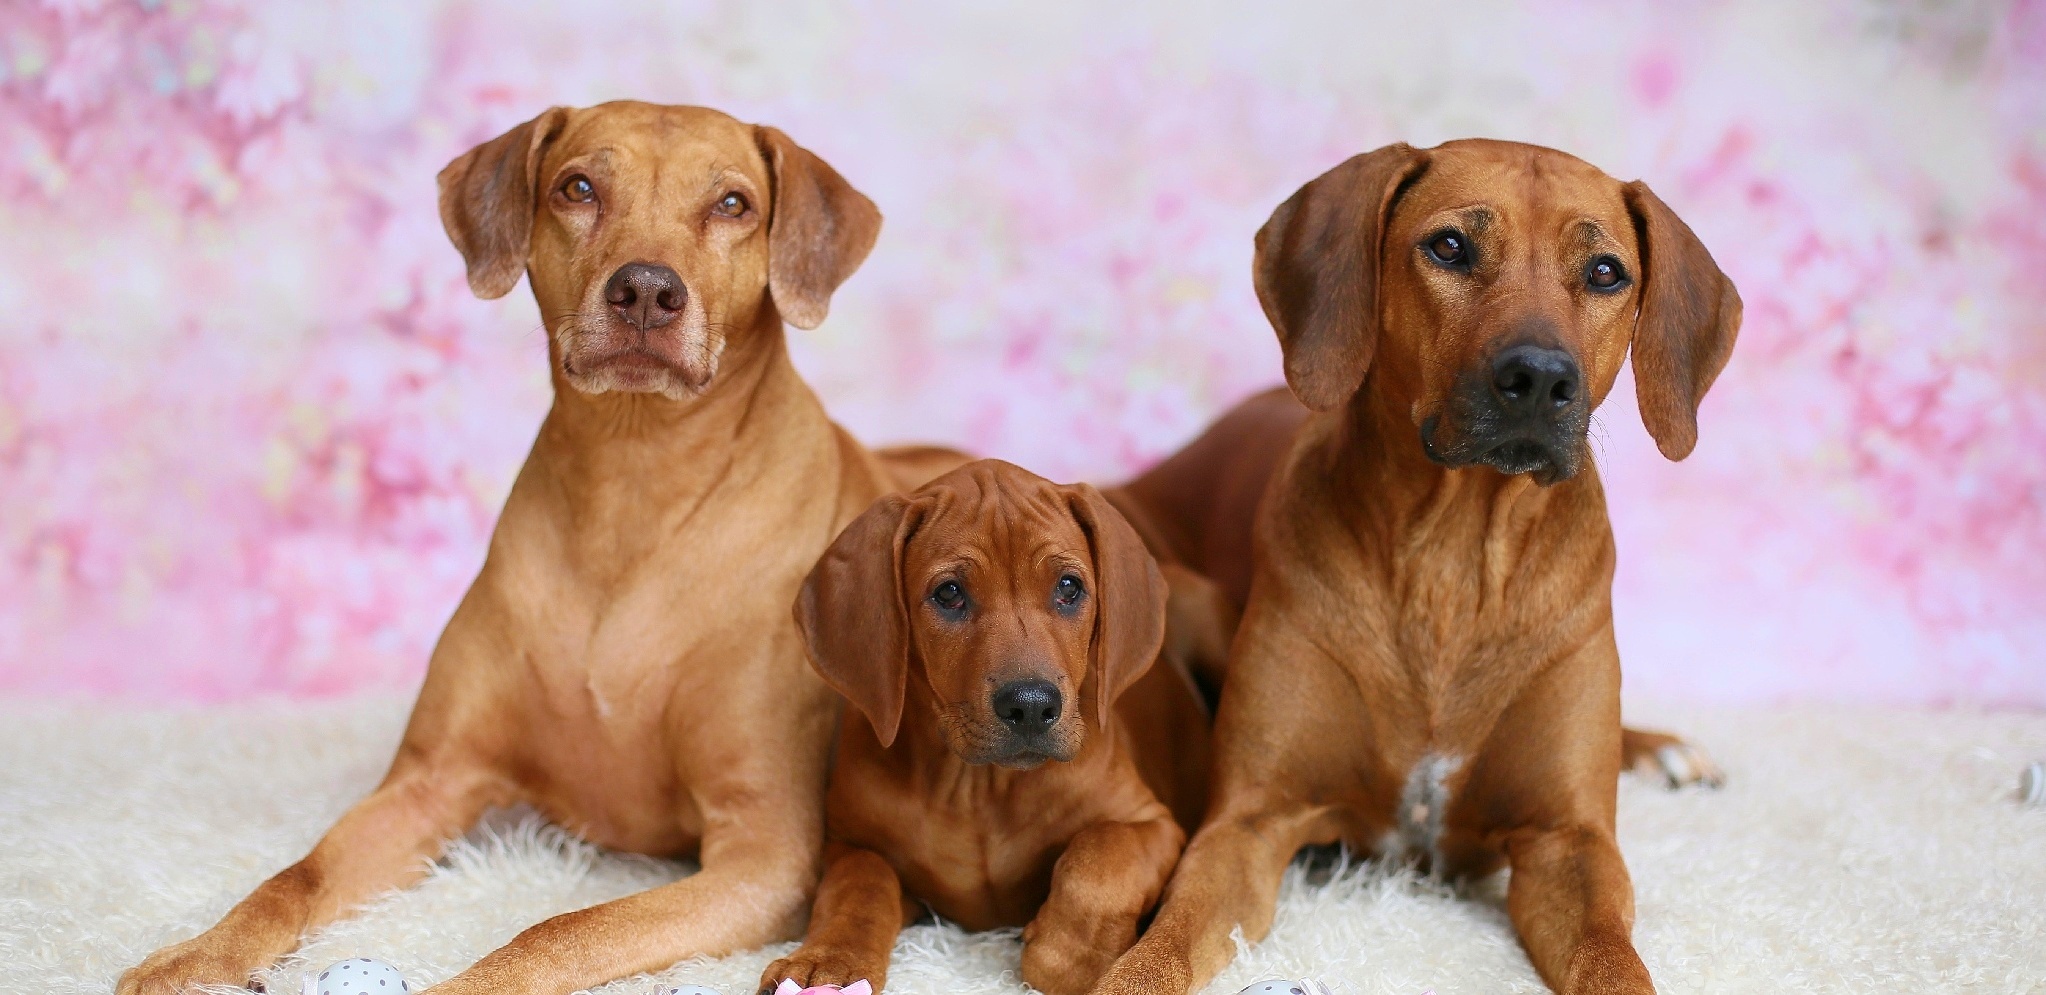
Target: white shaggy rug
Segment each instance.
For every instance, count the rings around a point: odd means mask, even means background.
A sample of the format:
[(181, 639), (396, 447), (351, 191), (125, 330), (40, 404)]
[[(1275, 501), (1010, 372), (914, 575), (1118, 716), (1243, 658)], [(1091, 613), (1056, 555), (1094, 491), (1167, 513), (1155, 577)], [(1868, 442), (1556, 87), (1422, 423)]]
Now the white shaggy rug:
[[(1733, 711), (1633, 708), (1629, 719), (1683, 730), (1714, 751), (1732, 779), (1726, 790), (1673, 793), (1632, 777), (1621, 787), (1620, 834), (1638, 892), (1637, 943), (1663, 993), (2046, 992), (2046, 809), (2020, 809), (2013, 793), (2023, 763), (2046, 758), (2046, 715), (1851, 710)], [(377, 779), (396, 740), (407, 703), (382, 697), (324, 706), (265, 704), (167, 713), (0, 702), (0, 992), (107, 992), (118, 973), (154, 948), (205, 927), (257, 882), (303, 853), (328, 823)], [(1260, 978), (1314, 976), (1342, 995), (1543, 992), (1512, 936), (1497, 879), (1457, 893), (1369, 864), (1320, 874), (1294, 869), (1271, 937), (1239, 958), (1208, 991), (1228, 994)], [(536, 920), (677, 877), (687, 866), (603, 853), (525, 815), (510, 813), (452, 847), (429, 880), (319, 934), (270, 977), (271, 992), (294, 992), (304, 969), (353, 955), (384, 958), (418, 982), (440, 981)], [(908, 929), (895, 953), (891, 993), (1023, 993), (1014, 976), (1020, 951), (1013, 933), (969, 935), (945, 925)], [(782, 947), (683, 966), (602, 989), (620, 995), (689, 982), (743, 994)]]

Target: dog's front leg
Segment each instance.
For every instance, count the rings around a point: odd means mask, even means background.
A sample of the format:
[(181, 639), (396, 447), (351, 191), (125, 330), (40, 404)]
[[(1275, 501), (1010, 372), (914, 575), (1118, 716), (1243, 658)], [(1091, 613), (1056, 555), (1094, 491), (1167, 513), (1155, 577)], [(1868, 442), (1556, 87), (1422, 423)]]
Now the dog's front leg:
[(1633, 898), (1630, 879), (1611, 832), (1588, 826), (1520, 830), (1507, 836), (1505, 847), (1511, 866), (1507, 909), (1531, 961), (1548, 984), (1562, 995), (1653, 995), (1655, 986), (1632, 944)]
[(1187, 846), (1168, 885), (1159, 912), (1141, 940), (1124, 954), (1092, 990), (1103, 995), (1152, 995), (1193, 992), (1220, 971), (1235, 955), (1234, 931), (1240, 927), (1246, 940), (1258, 941), (1270, 930), (1285, 868), (1300, 847), (1335, 838), (1326, 812), (1292, 801), (1238, 795), (1234, 802), (1226, 794)]
[(700, 852), (701, 871), (686, 878), (614, 901), (554, 917), (529, 928), (461, 974), (428, 990), (434, 995), (553, 995), (589, 988), (632, 974), (660, 970), (693, 956), (719, 956), (795, 937), (817, 878), (822, 833), (818, 803), (792, 804), (782, 798), (779, 805), (763, 802), (706, 812), (706, 831)]
[(1088, 990), (1135, 941), (1142, 916), (1152, 908), (1176, 864), (1186, 837), (1169, 815), (1162, 813), (1145, 822), (1102, 822), (1084, 830), (1072, 839), (1054, 867), (1050, 893), (1038, 914), (1025, 929), (1021, 976), (1026, 983), (1047, 995), (1080, 995)]
[(255, 974), (295, 947), (304, 932), (326, 923), (373, 896), (418, 881), (445, 840), (464, 832), (501, 793), (499, 782), (479, 768), (448, 766), (402, 754), (382, 785), (341, 817), (306, 857), (263, 883), (212, 928), (192, 939), (157, 951), (119, 979), (116, 995), (174, 995), (203, 984), (247, 986)]
[(883, 858), (871, 851), (833, 842), (827, 846), (825, 871), (815, 899), (809, 927), (802, 946), (789, 956), (773, 962), (763, 973), (759, 991), (769, 994), (785, 979), (806, 988), (830, 984), (843, 987), (864, 979), (878, 992), (883, 988), (895, 939), (910, 916), (914, 905), (905, 901), (897, 872)]

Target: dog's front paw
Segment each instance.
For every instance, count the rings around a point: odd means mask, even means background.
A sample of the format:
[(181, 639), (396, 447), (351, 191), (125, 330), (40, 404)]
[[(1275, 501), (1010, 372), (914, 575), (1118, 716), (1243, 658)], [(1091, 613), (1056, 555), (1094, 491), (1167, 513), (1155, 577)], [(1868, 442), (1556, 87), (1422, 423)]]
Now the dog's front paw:
[(1026, 926), (1020, 976), (1027, 984), (1046, 995), (1082, 995), (1091, 990), (1135, 940), (1135, 922), (1107, 921), (1084, 923), (1065, 920), (1050, 924), (1041, 916)]
[(1192, 988), (1192, 968), (1185, 958), (1162, 943), (1140, 943), (1114, 962), (1091, 990), (1091, 995), (1168, 995), (1187, 992)]
[(157, 951), (121, 976), (115, 985), (115, 995), (181, 995), (203, 985), (221, 985), (249, 987), (256, 972), (267, 965), (269, 958), (260, 954), (238, 949), (209, 933)]
[(787, 957), (774, 962), (763, 972), (759, 989), (760, 995), (771, 995), (784, 980), (793, 980), (800, 989), (832, 984), (842, 988), (866, 979), (875, 992), (882, 990), (888, 965), (884, 957), (878, 964), (870, 957), (854, 951), (827, 946), (806, 944)]

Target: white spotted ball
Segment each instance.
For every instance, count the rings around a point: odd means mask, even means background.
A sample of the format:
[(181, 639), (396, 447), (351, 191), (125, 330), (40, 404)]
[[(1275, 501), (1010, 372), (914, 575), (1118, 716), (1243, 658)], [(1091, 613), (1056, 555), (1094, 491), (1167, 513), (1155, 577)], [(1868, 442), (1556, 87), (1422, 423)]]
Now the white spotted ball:
[(1310, 979), (1304, 979), (1297, 981), (1275, 979), (1255, 983), (1243, 989), (1240, 995), (1328, 995), (1328, 991), (1323, 985)]
[(389, 964), (369, 958), (353, 958), (335, 963), (316, 975), (307, 975), (303, 989), (304, 995), (408, 995), (409, 986), (400, 972)]

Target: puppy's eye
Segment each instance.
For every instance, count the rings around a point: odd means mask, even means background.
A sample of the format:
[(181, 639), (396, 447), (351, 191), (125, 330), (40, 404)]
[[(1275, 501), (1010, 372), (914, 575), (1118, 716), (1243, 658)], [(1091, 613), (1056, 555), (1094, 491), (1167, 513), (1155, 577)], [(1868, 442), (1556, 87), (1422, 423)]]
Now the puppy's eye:
[(1425, 251), (1432, 260), (1443, 265), (1453, 267), (1466, 267), (1469, 261), (1468, 250), (1465, 238), (1462, 234), (1453, 230), (1438, 232), (1425, 243)]
[(966, 606), (966, 596), (963, 587), (955, 581), (946, 581), (935, 588), (930, 596), (930, 600), (939, 607), (949, 612), (958, 612)]
[(1625, 270), (1617, 260), (1610, 256), (1601, 256), (1592, 260), (1586, 268), (1585, 279), (1587, 286), (1594, 291), (1605, 292), (1614, 292), (1625, 286), (1628, 280)]
[(721, 216), (731, 218), (737, 218), (744, 214), (749, 206), (745, 197), (736, 192), (727, 192), (714, 206), (714, 212)]
[(588, 203), (595, 200), (596, 194), (593, 185), (587, 177), (578, 174), (565, 181), (560, 189), (561, 194), (571, 202), (580, 203)]
[(1077, 577), (1069, 574), (1061, 577), (1056, 584), (1055, 593), (1055, 599), (1061, 607), (1075, 605), (1084, 593), (1084, 589)]

